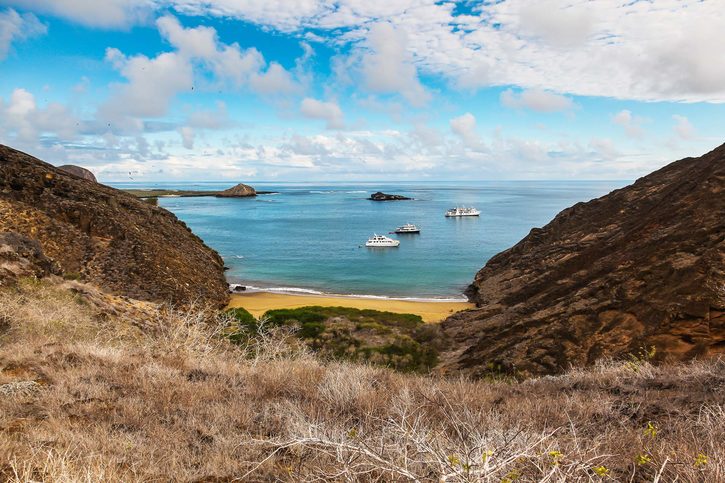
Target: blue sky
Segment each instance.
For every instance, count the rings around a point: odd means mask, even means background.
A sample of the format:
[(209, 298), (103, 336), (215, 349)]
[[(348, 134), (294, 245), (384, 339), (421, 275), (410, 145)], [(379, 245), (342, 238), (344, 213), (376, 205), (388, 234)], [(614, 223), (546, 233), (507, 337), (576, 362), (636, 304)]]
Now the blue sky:
[(725, 142), (725, 10), (719, 0), (667, 0), (623, 2), (608, 0), (504, 0), (493, 2), (418, 0), (133, 0), (0, 0), (0, 141), (53, 163), (85, 165), (104, 181), (150, 180), (311, 181), (480, 179), (634, 179), (681, 157), (703, 153)]

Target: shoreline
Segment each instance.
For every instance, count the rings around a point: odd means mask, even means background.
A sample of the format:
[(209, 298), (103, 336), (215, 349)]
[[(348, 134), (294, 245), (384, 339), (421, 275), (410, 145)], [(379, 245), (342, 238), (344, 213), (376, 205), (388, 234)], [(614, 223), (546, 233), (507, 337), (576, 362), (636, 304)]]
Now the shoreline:
[[(275, 294), (307, 296), (314, 296), (330, 298), (340, 298), (388, 300), (419, 302), (449, 302), (454, 303), (461, 302), (465, 303), (469, 301), (462, 293), (460, 297), (437, 297), (433, 296), (427, 297), (393, 296), (369, 294), (338, 293), (326, 292), (310, 288), (286, 286), (281, 286), (249, 285), (238, 283), (229, 283), (230, 294), (236, 294), (241, 295), (261, 292)], [(239, 287), (246, 287), (240, 291), (235, 291)]]
[(308, 306), (344, 307), (360, 309), (368, 309), (398, 313), (407, 313), (421, 316), (424, 322), (429, 323), (439, 322), (456, 312), (468, 309), (475, 308), (475, 304), (462, 300), (440, 299), (400, 299), (375, 296), (294, 293), (275, 291), (266, 291), (262, 289), (230, 294), (228, 308), (243, 307), (255, 317), (259, 317), (269, 310), (298, 308)]

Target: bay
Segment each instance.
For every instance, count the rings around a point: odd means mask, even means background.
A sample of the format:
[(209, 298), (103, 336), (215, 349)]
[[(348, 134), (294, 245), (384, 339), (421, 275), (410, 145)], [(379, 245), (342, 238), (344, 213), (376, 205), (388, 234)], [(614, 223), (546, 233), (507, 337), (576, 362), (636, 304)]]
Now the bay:
[[(289, 183), (254, 183), (255, 188), (278, 193), (238, 199), (206, 197), (182, 198), (159, 198), (159, 205), (173, 212), (224, 258), (229, 281), (248, 286), (290, 292), (308, 292), (405, 298), (460, 299), (465, 288), (489, 258), (515, 244), (533, 228), (545, 225), (561, 210), (578, 202), (601, 196), (628, 183), (624, 181), (489, 181), (485, 182), (438, 182), (339, 184)], [(211, 190), (226, 189), (235, 183), (215, 182), (154, 183), (114, 183), (117, 188), (153, 188)], [(398, 248), (365, 248), (364, 243), (374, 232), (402, 240)], [(445, 218), (445, 211), (454, 206), (477, 207), (481, 212), (481, 217)], [(412, 197), (410, 201), (373, 202), (365, 198), (377, 190)], [(388, 233), (404, 223), (414, 223), (422, 229), (419, 235), (394, 235)]]

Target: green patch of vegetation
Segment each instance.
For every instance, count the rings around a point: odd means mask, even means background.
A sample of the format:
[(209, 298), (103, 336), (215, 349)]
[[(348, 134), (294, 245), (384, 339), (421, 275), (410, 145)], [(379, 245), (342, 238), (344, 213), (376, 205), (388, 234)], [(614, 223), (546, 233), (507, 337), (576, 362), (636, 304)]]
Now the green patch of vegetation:
[(402, 336), (397, 338), (394, 342), (378, 347), (364, 347), (359, 350), (366, 361), (384, 365), (402, 371), (412, 371), (429, 370), (437, 364), (438, 360), (438, 353), (433, 347), (422, 344), (409, 337)]
[(333, 307), (309, 306), (295, 309), (286, 309), (270, 310), (263, 316), (273, 323), (282, 324), (291, 320), (295, 320), (301, 323), (310, 322), (321, 322), (333, 317), (343, 317), (360, 324), (375, 324), (384, 323), (384, 325), (411, 329), (424, 323), (419, 315), (397, 313), (367, 309), (359, 309), (344, 307)]
[(250, 334), (259, 332), (259, 322), (252, 314), (242, 307), (238, 307), (236, 308), (231, 308), (226, 310), (226, 314), (230, 316), (233, 320), (233, 326), (229, 327), (229, 337), (232, 342), (239, 343), (245, 340)]
[(82, 276), (79, 272), (66, 272), (62, 275), (65, 280), (70, 280), (77, 281), (81, 280)]
[(244, 309), (231, 309), (227, 312), (235, 318), (239, 327), (229, 336), (233, 341), (241, 342), (264, 327), (293, 326), (298, 328), (296, 335), (313, 350), (323, 356), (341, 360), (362, 361), (387, 366), (404, 372), (426, 372), (436, 365), (441, 344), (440, 330), (437, 325), (425, 324), (419, 315), (340, 307), (309, 306), (295, 309), (280, 309), (267, 311), (260, 322)]

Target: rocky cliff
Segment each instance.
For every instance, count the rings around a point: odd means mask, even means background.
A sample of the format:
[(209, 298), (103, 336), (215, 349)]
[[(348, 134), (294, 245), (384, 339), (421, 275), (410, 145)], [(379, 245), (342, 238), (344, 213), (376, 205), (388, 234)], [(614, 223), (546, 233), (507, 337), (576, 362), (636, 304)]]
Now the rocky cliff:
[[(151, 205), (121, 191), (74, 176), (19, 151), (0, 145), (0, 232), (13, 232), (38, 241), (44, 255), (53, 261), (67, 278), (79, 278), (93, 283), (104, 290), (142, 300), (188, 304), (194, 302), (219, 306), (227, 302), (227, 286), (223, 273), (223, 262), (217, 253), (209, 248), (169, 211)], [(5, 243), (8, 247), (23, 245), (29, 256), (42, 257), (31, 245), (12, 237)]]
[(462, 370), (476, 376), (493, 371), (528, 375), (560, 372), (571, 365), (588, 365), (603, 357), (622, 357), (656, 347), (655, 358), (679, 360), (725, 352), (725, 145), (701, 157), (682, 159), (601, 198), (577, 204), (559, 213), (546, 227), (534, 229), (515, 246), (493, 257), (476, 276), (468, 295), (480, 308), (456, 314), (443, 322), (443, 328), (454, 344), (444, 356), (443, 370)]

